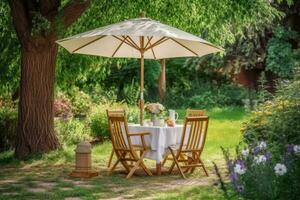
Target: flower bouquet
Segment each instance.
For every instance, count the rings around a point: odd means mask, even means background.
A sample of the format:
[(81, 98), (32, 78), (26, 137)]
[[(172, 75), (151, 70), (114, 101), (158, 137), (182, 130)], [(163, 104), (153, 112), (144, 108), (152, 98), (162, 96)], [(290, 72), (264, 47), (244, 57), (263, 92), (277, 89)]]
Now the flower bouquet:
[(150, 103), (146, 105), (146, 110), (150, 115), (151, 113), (151, 120), (154, 126), (159, 126), (164, 124), (164, 120), (162, 119), (162, 124), (161, 122), (160, 118), (159, 120), (158, 117), (159, 115), (163, 115), (162, 114), (165, 109), (163, 105), (159, 103)]

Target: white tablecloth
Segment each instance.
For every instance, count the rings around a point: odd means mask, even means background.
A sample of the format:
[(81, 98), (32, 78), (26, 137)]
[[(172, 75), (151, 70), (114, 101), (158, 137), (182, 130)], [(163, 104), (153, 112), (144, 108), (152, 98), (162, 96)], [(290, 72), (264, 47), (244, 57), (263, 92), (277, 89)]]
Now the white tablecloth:
[[(157, 163), (160, 163), (164, 156), (167, 150), (168, 146), (172, 145), (176, 145), (180, 144), (181, 140), (181, 137), (183, 129), (183, 125), (177, 125), (174, 127), (169, 127), (147, 126), (141, 126), (137, 124), (130, 124), (128, 125), (129, 133), (145, 132), (149, 132), (150, 134), (149, 136), (145, 136), (145, 140), (147, 145), (151, 147), (151, 151), (148, 151), (145, 156), (147, 158), (151, 159), (156, 160)], [(136, 137), (131, 137), (132, 139), (132, 143), (136, 145), (140, 145), (141, 143), (140, 137)]]

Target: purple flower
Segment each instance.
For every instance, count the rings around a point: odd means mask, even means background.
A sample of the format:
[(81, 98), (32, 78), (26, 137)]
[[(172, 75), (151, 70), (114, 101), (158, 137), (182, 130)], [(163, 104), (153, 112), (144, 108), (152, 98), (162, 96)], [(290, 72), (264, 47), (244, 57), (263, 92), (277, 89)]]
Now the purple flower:
[(294, 145), (292, 144), (288, 144), (287, 147), (287, 152), (288, 154), (292, 154), (294, 151)]
[(232, 183), (234, 183), (238, 180), (238, 176), (235, 172), (231, 172), (229, 176), (230, 179)]
[(266, 159), (269, 160), (272, 158), (272, 154), (269, 152), (268, 151), (265, 155)]
[(261, 149), (257, 146), (258, 147), (253, 148), (253, 154), (256, 155), (259, 153)]
[(234, 162), (237, 164), (242, 165), (240, 166), (245, 166), (244, 161), (240, 159), (238, 159)]

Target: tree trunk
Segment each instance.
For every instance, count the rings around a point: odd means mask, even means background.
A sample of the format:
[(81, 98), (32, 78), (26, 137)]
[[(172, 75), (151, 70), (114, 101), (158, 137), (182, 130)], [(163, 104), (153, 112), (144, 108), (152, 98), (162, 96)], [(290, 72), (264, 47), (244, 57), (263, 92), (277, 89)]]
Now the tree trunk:
[(30, 154), (41, 153), (56, 149), (60, 145), (54, 131), (54, 114), (53, 110), (54, 90), (55, 65), (57, 53), (57, 46), (53, 41), (46, 44), (35, 46), (34, 42), (28, 41), (23, 45), (21, 54), (21, 70), (20, 93), (18, 127), (15, 154), (17, 158), (22, 158)]
[(161, 59), (160, 62), (161, 67), (160, 69), (160, 73), (158, 81), (158, 87), (159, 97), (160, 101), (163, 101), (165, 96), (166, 88), (166, 78), (165, 59)]

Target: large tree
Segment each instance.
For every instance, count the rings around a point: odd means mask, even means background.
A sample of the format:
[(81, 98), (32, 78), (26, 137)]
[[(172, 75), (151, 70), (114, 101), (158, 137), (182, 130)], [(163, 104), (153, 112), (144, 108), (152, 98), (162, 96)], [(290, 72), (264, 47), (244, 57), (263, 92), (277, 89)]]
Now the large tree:
[(89, 0), (84, 1), (80, 0), (74, 0), (69, 2), (62, 6), (60, 0), (10, 0), (9, 4), (14, 25), (18, 39), (21, 45), (21, 68), (20, 91), (18, 127), (15, 152), (17, 157), (21, 158), (29, 154), (35, 153), (46, 152), (55, 149), (60, 145), (54, 131), (53, 104), (54, 94), (54, 87), (55, 67), (58, 47), (55, 42), (58, 38), (59, 29), (66, 28), (72, 24), (86, 9), (89, 4)]

